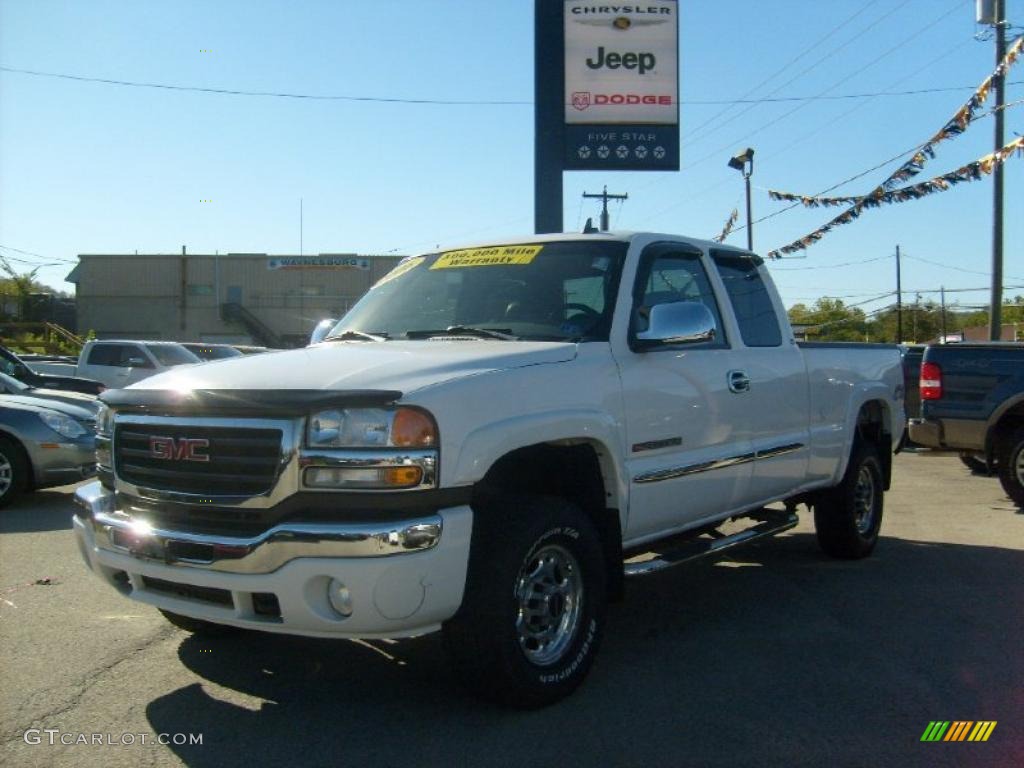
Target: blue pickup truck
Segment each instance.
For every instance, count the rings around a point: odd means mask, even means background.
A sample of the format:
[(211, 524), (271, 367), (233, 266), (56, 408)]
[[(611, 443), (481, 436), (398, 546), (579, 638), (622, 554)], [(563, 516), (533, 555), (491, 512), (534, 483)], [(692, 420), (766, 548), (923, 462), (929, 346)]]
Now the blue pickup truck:
[(909, 432), (911, 440), (929, 448), (946, 451), (975, 453), (997, 472), (1004, 490), (1017, 505), (1024, 508), (1024, 343), (964, 343), (930, 346), (925, 350), (920, 373), (921, 416), (910, 421)]

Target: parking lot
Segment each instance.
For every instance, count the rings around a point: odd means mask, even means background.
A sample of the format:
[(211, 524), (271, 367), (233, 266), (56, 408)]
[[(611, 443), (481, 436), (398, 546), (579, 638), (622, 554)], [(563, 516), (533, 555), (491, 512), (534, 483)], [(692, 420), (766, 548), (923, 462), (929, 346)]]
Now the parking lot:
[[(626, 602), (613, 606), (605, 644), (588, 681), (571, 699), (544, 711), (515, 713), (479, 704), (452, 684), (437, 636), (398, 642), (322, 641), (241, 632), (216, 641), (195, 639), (167, 624), (155, 610), (124, 600), (84, 569), (72, 538), (70, 487), (39, 492), (0, 512), (0, 730), (4, 744), (0, 762), (18, 766), (254, 765), (533, 765), (864, 766), (868, 765), (1003, 766), (1024, 764), (1024, 517), (1004, 496), (996, 479), (973, 476), (954, 458), (898, 455), (880, 543), (873, 558), (855, 563), (827, 560), (816, 547), (809, 516), (785, 536), (738, 550), (725, 560), (693, 564), (629, 583)], [(920, 742), (924, 729), (933, 721), (998, 721), (987, 743)], [(158, 734), (183, 735), (184, 744), (154, 745)]]

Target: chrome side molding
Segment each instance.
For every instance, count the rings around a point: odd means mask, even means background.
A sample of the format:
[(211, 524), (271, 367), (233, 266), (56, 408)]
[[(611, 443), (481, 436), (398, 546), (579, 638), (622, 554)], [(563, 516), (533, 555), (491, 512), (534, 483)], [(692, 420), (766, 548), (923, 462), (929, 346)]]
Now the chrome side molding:
[(714, 470), (726, 468), (759, 460), (773, 458), (798, 451), (806, 447), (801, 443), (792, 443), (725, 458), (694, 464), (652, 471), (641, 474), (633, 478), (633, 482), (638, 484), (663, 481)]

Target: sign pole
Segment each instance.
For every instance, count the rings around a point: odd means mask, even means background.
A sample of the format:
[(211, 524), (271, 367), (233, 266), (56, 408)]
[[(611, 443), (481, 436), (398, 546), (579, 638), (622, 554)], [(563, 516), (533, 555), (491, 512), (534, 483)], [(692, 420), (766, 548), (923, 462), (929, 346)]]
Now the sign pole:
[(564, 85), (564, 3), (560, 0), (535, 0), (535, 234), (563, 232)]

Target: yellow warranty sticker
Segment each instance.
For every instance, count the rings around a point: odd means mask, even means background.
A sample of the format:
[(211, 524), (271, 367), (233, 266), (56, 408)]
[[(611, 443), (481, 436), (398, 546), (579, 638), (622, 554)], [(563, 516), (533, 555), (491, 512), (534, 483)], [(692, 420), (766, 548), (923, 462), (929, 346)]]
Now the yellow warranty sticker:
[(509, 245), (484, 248), (476, 248), (445, 252), (431, 265), (430, 270), (449, 268), (502, 265), (523, 265), (530, 264), (538, 253), (542, 250), (543, 245)]
[(398, 277), (410, 271), (421, 264), (426, 258), (422, 256), (405, 259), (379, 280), (373, 287), (377, 287)]

